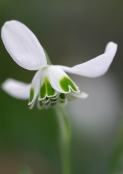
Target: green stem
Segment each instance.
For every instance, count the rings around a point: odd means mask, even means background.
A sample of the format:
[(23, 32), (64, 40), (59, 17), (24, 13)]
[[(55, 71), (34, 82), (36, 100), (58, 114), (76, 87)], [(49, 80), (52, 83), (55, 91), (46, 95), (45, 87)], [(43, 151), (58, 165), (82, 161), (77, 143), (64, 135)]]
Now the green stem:
[(59, 137), (60, 153), (61, 157), (62, 169), (62, 174), (71, 174), (71, 152), (70, 148), (71, 140), (71, 127), (69, 121), (65, 112), (62, 107), (57, 107), (56, 109), (56, 113), (58, 118), (59, 130)]
[(48, 65), (52, 65), (52, 63), (50, 59), (48, 54), (44, 48), (43, 48), (45, 53)]
[[(73, 173), (71, 171), (71, 152), (70, 148), (71, 140), (71, 127), (69, 121), (65, 112), (62, 107), (56, 107), (55, 109), (57, 117), (58, 117), (59, 133), (59, 139), (60, 151), (62, 167), (62, 174), (69, 174)], [(48, 64), (51, 65), (52, 65), (52, 64), (48, 55), (45, 49), (44, 50)]]

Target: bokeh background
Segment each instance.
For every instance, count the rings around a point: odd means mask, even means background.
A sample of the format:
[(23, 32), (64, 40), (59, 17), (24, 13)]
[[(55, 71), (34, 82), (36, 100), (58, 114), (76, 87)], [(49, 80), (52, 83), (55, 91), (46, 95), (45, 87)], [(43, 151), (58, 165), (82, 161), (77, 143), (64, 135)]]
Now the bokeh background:
[[(64, 0), (60, 1), (56, 0), (0, 0), (0, 28), (8, 20), (16, 19), (26, 24), (36, 35), (43, 46), (47, 51), (53, 64), (60, 64), (70, 66), (81, 63), (102, 54), (107, 43), (111, 41), (118, 43), (118, 50), (113, 62), (109, 70), (104, 76), (94, 79), (70, 75), (79, 86), (81, 90), (89, 94), (89, 98), (85, 100), (69, 103), (65, 109), (71, 122), (73, 135), (72, 142), (72, 166), (73, 174), (108, 174), (113, 167), (118, 164), (116, 174), (123, 173), (122, 166), (123, 137), (122, 122), (123, 110), (122, 106), (123, 102), (123, 48), (123, 0)], [(35, 174), (61, 174), (61, 170), (60, 157), (58, 143), (58, 123), (57, 116), (54, 109), (40, 111), (36, 108), (29, 110), (27, 105), (28, 101), (23, 101), (15, 99), (4, 93), (1, 88), (0, 93), (0, 173), (5, 174), (17, 174), (20, 168), (26, 166)], [(25, 70), (18, 66), (10, 57), (3, 45), (2, 41), (0, 41), (0, 85), (6, 79), (10, 77), (28, 83), (30, 83), (35, 72)]]

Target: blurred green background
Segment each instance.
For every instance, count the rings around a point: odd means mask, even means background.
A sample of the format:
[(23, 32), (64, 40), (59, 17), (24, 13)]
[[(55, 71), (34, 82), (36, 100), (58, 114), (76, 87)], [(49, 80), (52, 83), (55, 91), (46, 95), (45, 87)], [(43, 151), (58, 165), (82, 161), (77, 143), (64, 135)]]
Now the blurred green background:
[[(72, 126), (73, 137), (72, 142), (72, 166), (73, 174), (108, 174), (111, 168), (117, 163), (117, 159), (121, 161), (123, 146), (123, 130), (120, 128), (120, 135), (117, 141), (120, 123), (121, 124), (123, 113), (122, 105), (123, 103), (123, 80), (122, 76), (123, 72), (123, 12), (123, 0), (64, 0), (60, 1), (56, 0), (0, 0), (0, 28), (8, 20), (16, 19), (26, 24), (35, 34), (43, 46), (47, 51), (53, 64), (60, 64), (70, 66), (81, 63), (102, 54), (107, 43), (111, 41), (118, 43), (118, 50), (113, 62), (108, 72), (104, 76), (94, 79), (70, 75), (83, 91), (89, 94), (89, 98), (85, 100), (69, 103), (65, 109), (69, 116)], [(61, 168), (58, 144), (58, 131), (57, 116), (53, 109), (39, 111), (36, 107), (32, 110), (29, 110), (27, 105), (28, 101), (23, 101), (15, 99), (0, 90), (0, 174), (17, 174), (17, 171), (23, 166), (27, 166), (36, 174), (61, 174)], [(30, 83), (35, 72), (25, 70), (20, 67), (10, 58), (1, 41), (0, 44), (0, 85), (6, 79), (10, 77), (28, 83)], [(118, 166), (118, 172), (123, 173), (122, 167)], [(113, 150), (115, 151), (113, 156)]]

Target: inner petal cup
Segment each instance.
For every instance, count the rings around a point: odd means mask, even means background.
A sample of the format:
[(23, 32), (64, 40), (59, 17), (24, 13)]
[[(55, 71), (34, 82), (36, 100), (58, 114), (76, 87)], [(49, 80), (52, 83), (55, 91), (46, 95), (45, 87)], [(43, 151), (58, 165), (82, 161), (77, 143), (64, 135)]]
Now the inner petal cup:
[(53, 88), (60, 93), (71, 93), (69, 92), (73, 91), (78, 93), (79, 91), (78, 87), (70, 78), (62, 69), (56, 66), (52, 66), (52, 65), (48, 67), (48, 70), (50, 82)]
[[(52, 107), (58, 104), (63, 106), (67, 104), (67, 96), (66, 94), (70, 93), (74, 93), (79, 95), (80, 93), (77, 86), (76, 85), (67, 75), (67, 74), (62, 71), (64, 70), (58, 70), (60, 69), (54, 66), (47, 66), (41, 69), (41, 70), (37, 72), (32, 81), (32, 85), (30, 91), (30, 103), (28, 104), (32, 104), (37, 100), (37, 102), (38, 108), (42, 109), (43, 108), (47, 108)], [(59, 71), (60, 72), (62, 72), (60, 81), (58, 82), (60, 87), (62, 90), (62, 92), (56, 90), (53, 86), (50, 79), (53, 75), (54, 78), (54, 74), (51, 73), (54, 71), (55, 71), (58, 76)], [(52, 67), (54, 70), (51, 71)], [(57, 80), (57, 79), (58, 78), (54, 79)], [(36, 99), (38, 98), (38, 100)], [(77, 96), (76, 97), (77, 99)]]
[(58, 93), (51, 85), (49, 79), (48, 68), (50, 67), (46, 67), (42, 69), (42, 73), (40, 87), (39, 97), (38, 100), (43, 100), (47, 97), (48, 98), (55, 97)]

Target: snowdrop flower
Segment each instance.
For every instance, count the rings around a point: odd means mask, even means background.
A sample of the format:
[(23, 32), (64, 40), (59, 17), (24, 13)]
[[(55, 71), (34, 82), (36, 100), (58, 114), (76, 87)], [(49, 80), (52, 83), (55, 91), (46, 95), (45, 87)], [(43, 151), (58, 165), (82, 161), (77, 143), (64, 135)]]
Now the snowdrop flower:
[(107, 45), (104, 54), (101, 55), (91, 60), (81, 64), (70, 67), (55, 65), (48, 65), (47, 62), (45, 53), (41, 45), (35, 35), (25, 25), (18, 21), (13, 20), (5, 23), (2, 28), (1, 33), (2, 40), (6, 49), (14, 61), (20, 66), (28, 70), (38, 70), (34, 76), (32, 80), (31, 84), (27, 84), (11, 79), (7, 79), (2, 85), (2, 89), (12, 96), (16, 98), (23, 99), (29, 99), (28, 105), (32, 108), (37, 101), (38, 108), (47, 108), (51, 106), (55, 106), (57, 104), (61, 105), (65, 105), (69, 100), (85, 99), (88, 95), (84, 92), (80, 92), (79, 87), (75, 83), (65, 72), (76, 74), (81, 76), (92, 77), (97, 77), (103, 75), (108, 69), (115, 55), (117, 48), (117, 44), (110, 42)]

